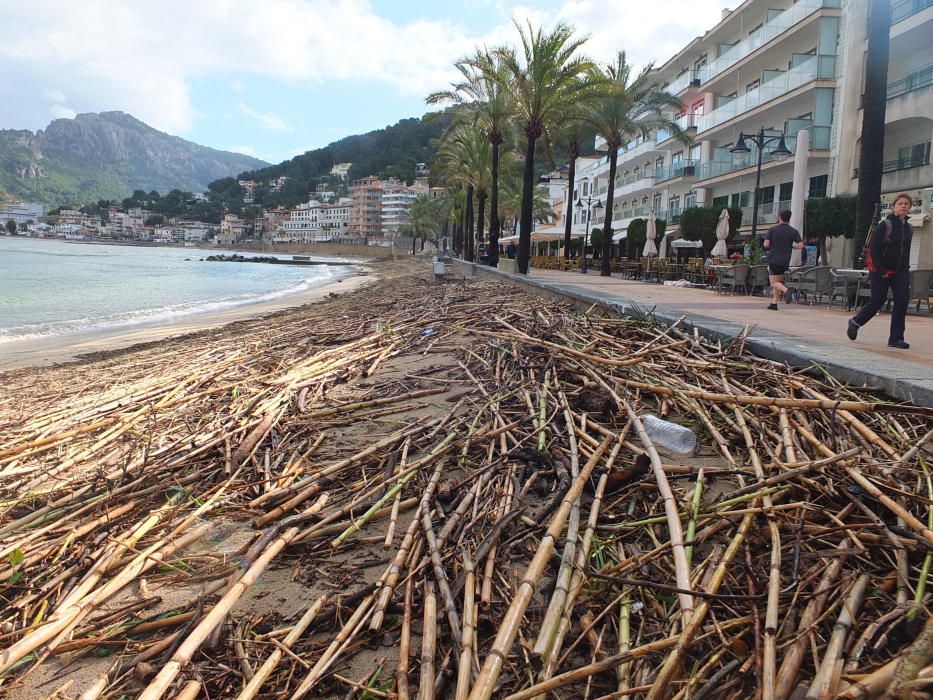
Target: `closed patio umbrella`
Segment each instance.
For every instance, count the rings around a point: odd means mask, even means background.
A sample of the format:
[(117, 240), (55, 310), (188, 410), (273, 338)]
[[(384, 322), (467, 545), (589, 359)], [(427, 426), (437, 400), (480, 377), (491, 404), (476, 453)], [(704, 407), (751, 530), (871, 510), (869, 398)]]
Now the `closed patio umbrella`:
[(669, 236), (666, 234), (662, 235), (658, 253), (658, 258), (666, 258), (668, 255), (668, 248)]
[(728, 210), (724, 208), (721, 213), (717, 225), (716, 230), (717, 242), (714, 246), (711, 252), (711, 257), (724, 258), (728, 256), (728, 248), (726, 242), (729, 235), (729, 215)]
[(646, 242), (643, 251), (643, 256), (649, 257), (658, 256), (658, 251), (655, 243), (656, 233), (656, 223), (654, 214), (652, 211), (648, 217), (646, 233)]

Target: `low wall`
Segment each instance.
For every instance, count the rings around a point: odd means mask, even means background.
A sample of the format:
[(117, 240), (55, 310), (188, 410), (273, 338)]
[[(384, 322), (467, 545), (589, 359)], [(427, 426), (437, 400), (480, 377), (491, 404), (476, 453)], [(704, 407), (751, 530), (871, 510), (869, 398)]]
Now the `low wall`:
[(317, 243), (315, 244), (287, 244), (244, 246), (246, 245), (229, 246), (234, 250), (266, 253), (271, 254), (325, 255), (332, 255), (352, 257), (381, 258), (411, 257), (410, 250), (388, 247), (331, 243)]

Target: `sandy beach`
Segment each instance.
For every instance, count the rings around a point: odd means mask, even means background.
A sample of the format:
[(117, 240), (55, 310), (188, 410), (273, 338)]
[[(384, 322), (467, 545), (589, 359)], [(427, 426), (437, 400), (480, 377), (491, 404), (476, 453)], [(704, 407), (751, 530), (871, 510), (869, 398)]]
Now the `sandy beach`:
[(258, 318), (287, 309), (303, 306), (335, 293), (345, 293), (374, 282), (376, 277), (363, 265), (352, 265), (346, 272), (320, 286), (280, 298), (241, 305), (233, 308), (190, 315), (168, 323), (135, 325), (123, 328), (97, 329), (91, 331), (39, 338), (30, 338), (0, 343), (0, 372), (21, 368), (46, 366), (72, 361), (88, 354), (121, 349), (218, 327), (237, 321)]

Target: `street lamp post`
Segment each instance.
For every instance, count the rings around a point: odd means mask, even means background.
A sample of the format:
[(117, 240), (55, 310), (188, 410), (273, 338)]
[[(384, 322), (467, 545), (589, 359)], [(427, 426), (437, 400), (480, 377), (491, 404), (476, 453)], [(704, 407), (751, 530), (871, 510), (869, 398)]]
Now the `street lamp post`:
[(578, 210), (583, 210), (585, 206), (586, 216), (586, 223), (585, 232), (582, 255), (581, 273), (586, 275), (588, 271), (586, 251), (588, 246), (588, 241), (591, 213), (594, 208), (598, 211), (602, 209), (603, 205), (599, 199), (589, 196), (585, 198), (580, 197), (575, 205)]
[(754, 241), (757, 233), (758, 196), (760, 185), (762, 166), (762, 161), (764, 149), (770, 143), (777, 142), (777, 146), (769, 153), (778, 160), (782, 160), (792, 154), (786, 145), (784, 132), (779, 132), (774, 135), (766, 136), (762, 126), (758, 134), (747, 135), (740, 131), (738, 143), (730, 149), (731, 153), (748, 154), (751, 150), (745, 141), (750, 141), (756, 145), (757, 151), (756, 183), (753, 195), (753, 215), (751, 237)]

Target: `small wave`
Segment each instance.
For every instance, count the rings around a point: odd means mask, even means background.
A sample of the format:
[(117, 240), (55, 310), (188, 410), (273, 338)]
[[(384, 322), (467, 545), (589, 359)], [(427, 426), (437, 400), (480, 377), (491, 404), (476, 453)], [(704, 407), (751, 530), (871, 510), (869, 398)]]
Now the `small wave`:
[(324, 276), (309, 278), (279, 289), (261, 293), (244, 294), (223, 298), (175, 304), (162, 307), (136, 310), (104, 317), (83, 318), (6, 328), (0, 328), (0, 344), (19, 340), (34, 339), (72, 334), (90, 331), (149, 325), (161, 325), (186, 317), (225, 310), (256, 303), (272, 301), (322, 286), (332, 282), (337, 272), (330, 268)]

